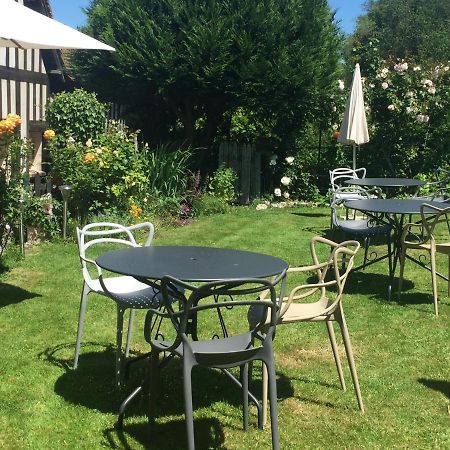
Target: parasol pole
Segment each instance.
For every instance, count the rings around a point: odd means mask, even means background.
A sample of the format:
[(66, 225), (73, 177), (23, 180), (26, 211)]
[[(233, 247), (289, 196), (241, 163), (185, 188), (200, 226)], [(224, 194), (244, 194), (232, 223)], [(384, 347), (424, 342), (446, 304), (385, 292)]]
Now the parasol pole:
[(356, 144), (353, 144), (353, 170), (356, 170)]

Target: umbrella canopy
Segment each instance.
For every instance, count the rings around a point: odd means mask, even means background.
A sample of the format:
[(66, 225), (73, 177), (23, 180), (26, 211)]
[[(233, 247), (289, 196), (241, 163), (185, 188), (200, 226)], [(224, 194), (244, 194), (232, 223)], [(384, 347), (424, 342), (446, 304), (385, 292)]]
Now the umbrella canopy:
[(13, 0), (0, 0), (0, 46), (9, 47), (44, 49), (93, 49), (114, 51), (115, 49), (89, 36), (59, 22), (20, 4)]
[(344, 144), (353, 145), (353, 168), (356, 169), (356, 146), (365, 143), (369, 142), (369, 137), (365, 112), (362, 83), (359, 64), (356, 64), (353, 77), (350, 94), (347, 103), (346, 108), (340, 130), (338, 141)]

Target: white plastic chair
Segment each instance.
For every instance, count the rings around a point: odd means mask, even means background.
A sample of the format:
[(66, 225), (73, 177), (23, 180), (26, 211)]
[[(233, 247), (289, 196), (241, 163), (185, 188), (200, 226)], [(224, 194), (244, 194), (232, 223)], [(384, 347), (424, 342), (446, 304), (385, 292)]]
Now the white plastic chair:
[[(154, 234), (154, 227), (152, 223), (146, 222), (130, 226), (124, 226), (116, 223), (100, 222), (87, 225), (81, 229), (77, 227), (78, 244), (84, 282), (81, 296), (75, 352), (73, 367), (77, 368), (80, 351), (82, 334), (87, 304), (88, 295), (93, 292), (101, 295), (108, 296), (102, 287), (97, 275), (101, 273), (101, 269), (96, 265), (95, 261), (86, 257), (87, 250), (91, 251), (94, 246), (112, 244), (118, 244), (136, 247), (140, 246), (137, 242), (133, 233), (137, 231), (147, 231), (148, 235), (144, 245), (150, 247)], [(136, 309), (144, 309), (158, 307), (161, 296), (159, 292), (129, 276), (119, 276), (102, 278), (109, 291), (114, 293), (117, 306), (116, 363), (116, 382), (120, 387), (121, 381), (121, 368), (123, 360), (122, 343), (124, 313), (126, 309), (130, 309), (130, 314), (125, 352), (125, 357), (128, 357), (131, 340), (133, 323)], [(95, 267), (95, 276), (93, 277), (89, 271), (89, 267)]]
[(347, 168), (337, 168), (329, 171), (330, 180), (331, 188), (331, 192), (334, 194), (336, 191), (345, 186), (349, 188), (344, 191), (339, 193), (339, 198), (342, 198), (344, 200), (350, 200), (359, 199), (363, 198), (359, 195), (358, 188), (353, 191), (351, 186), (343, 183), (347, 180), (365, 178), (366, 174), (366, 169), (364, 168), (353, 169)]

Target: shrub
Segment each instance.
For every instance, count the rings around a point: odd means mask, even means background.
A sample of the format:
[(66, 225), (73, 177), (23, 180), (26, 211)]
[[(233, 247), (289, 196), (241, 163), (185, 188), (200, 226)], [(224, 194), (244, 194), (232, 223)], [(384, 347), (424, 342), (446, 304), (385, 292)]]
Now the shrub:
[(46, 119), (49, 125), (57, 134), (67, 137), (71, 136), (77, 141), (85, 142), (89, 138), (95, 138), (105, 130), (107, 106), (97, 100), (96, 94), (88, 92), (82, 89), (76, 89), (72, 92), (63, 92), (55, 95), (47, 105), (46, 110)]
[(237, 176), (235, 171), (231, 168), (222, 166), (213, 174), (210, 180), (208, 188), (210, 195), (222, 201), (227, 204), (229, 204), (236, 199), (235, 184), (237, 180)]
[(38, 197), (36, 197), (30, 192), (24, 196), (24, 209), (23, 218), (24, 226), (29, 227), (35, 227), (43, 237), (48, 239), (58, 237), (61, 232), (61, 203), (52, 198), (50, 194)]
[(216, 214), (223, 214), (229, 211), (230, 207), (223, 199), (213, 196), (209, 194), (206, 194), (201, 197), (194, 200), (192, 207), (192, 216), (206, 216)]

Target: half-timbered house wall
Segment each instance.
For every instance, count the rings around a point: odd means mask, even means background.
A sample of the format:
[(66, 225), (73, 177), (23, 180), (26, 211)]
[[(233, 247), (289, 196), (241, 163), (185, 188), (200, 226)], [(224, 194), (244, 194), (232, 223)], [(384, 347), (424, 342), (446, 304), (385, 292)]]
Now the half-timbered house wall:
[[(20, 129), (21, 136), (30, 139), (34, 146), (31, 169), (35, 171), (42, 171), (42, 150), (43, 144), (42, 133), (46, 126), (45, 119), (45, 109), (50, 92), (49, 77), (44, 62), (41, 50), (37, 49), (24, 49), (0, 47), (0, 118), (4, 118), (9, 113), (21, 115), (22, 123)], [(49, 7), (48, 0), (15, 0), (20, 3), (51, 14)]]

